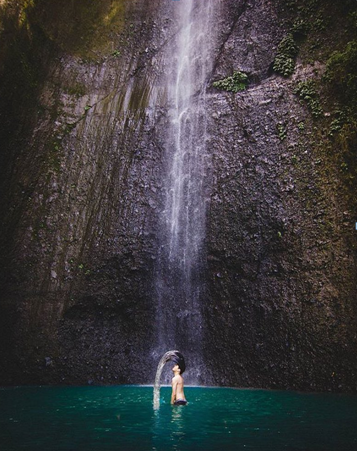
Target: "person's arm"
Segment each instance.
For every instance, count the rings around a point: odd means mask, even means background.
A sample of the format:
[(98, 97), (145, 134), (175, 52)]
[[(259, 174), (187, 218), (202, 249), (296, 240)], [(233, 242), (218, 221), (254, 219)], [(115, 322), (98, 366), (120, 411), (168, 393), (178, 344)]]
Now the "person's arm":
[(174, 404), (175, 399), (176, 401), (176, 397), (177, 385), (178, 383), (175, 377), (174, 379), (173, 377), (172, 382), (172, 391), (171, 400), (171, 404)]

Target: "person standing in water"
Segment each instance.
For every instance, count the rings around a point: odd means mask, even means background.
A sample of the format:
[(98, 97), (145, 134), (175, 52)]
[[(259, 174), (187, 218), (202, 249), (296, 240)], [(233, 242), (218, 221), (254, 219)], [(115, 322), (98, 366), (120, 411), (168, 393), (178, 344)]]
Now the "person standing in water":
[(175, 363), (174, 367), (172, 369), (174, 376), (172, 379), (172, 387), (171, 404), (176, 405), (186, 405), (187, 401), (184, 394), (184, 382), (182, 374), (185, 370), (185, 366), (184, 359), (181, 363), (181, 359), (177, 362), (173, 359)]

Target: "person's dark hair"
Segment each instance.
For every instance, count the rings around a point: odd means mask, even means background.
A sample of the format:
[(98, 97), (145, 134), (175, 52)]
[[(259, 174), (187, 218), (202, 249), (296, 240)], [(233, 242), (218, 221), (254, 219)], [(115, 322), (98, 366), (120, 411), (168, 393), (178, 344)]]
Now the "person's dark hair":
[(172, 358), (173, 362), (174, 362), (179, 366), (180, 370), (180, 371), (181, 376), (184, 372), (186, 368), (185, 364), (185, 360), (183, 356), (180, 352), (176, 351), (174, 356)]

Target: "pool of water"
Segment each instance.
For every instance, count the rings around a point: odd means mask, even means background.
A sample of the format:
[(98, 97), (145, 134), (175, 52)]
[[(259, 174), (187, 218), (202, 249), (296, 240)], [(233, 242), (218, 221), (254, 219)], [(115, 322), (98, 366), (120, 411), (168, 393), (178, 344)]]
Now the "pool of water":
[(189, 387), (185, 388), (188, 406), (170, 406), (170, 387), (162, 387), (160, 397), (161, 401), (159, 410), (153, 410), (152, 397), (153, 387), (130, 386), (90, 387), (28, 387), (0, 388), (0, 449), (4, 451), (22, 450), (51, 451), (99, 451), (114, 450), (118, 451), (179, 450), (240, 450), (273, 451), (288, 450), (357, 451), (357, 396), (332, 394), (303, 394), (294, 392)]

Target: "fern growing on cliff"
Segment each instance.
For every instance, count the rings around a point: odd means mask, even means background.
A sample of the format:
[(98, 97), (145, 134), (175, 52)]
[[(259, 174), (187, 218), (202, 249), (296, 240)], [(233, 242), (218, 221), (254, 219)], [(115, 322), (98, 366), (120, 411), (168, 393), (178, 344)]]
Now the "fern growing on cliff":
[(294, 94), (298, 96), (302, 100), (306, 103), (312, 114), (315, 118), (320, 117), (323, 113), (318, 94), (315, 82), (312, 80), (305, 80), (307, 81), (302, 81), (297, 84), (294, 90)]
[(219, 80), (213, 83), (213, 87), (222, 90), (236, 93), (240, 91), (245, 90), (248, 82), (248, 75), (243, 72), (235, 71), (232, 76), (226, 77), (225, 79)]
[(293, 35), (290, 33), (282, 39), (278, 46), (277, 53), (273, 63), (273, 70), (277, 73), (286, 77), (290, 76), (293, 72), (295, 67), (295, 59), (298, 53), (299, 49), (294, 39)]

